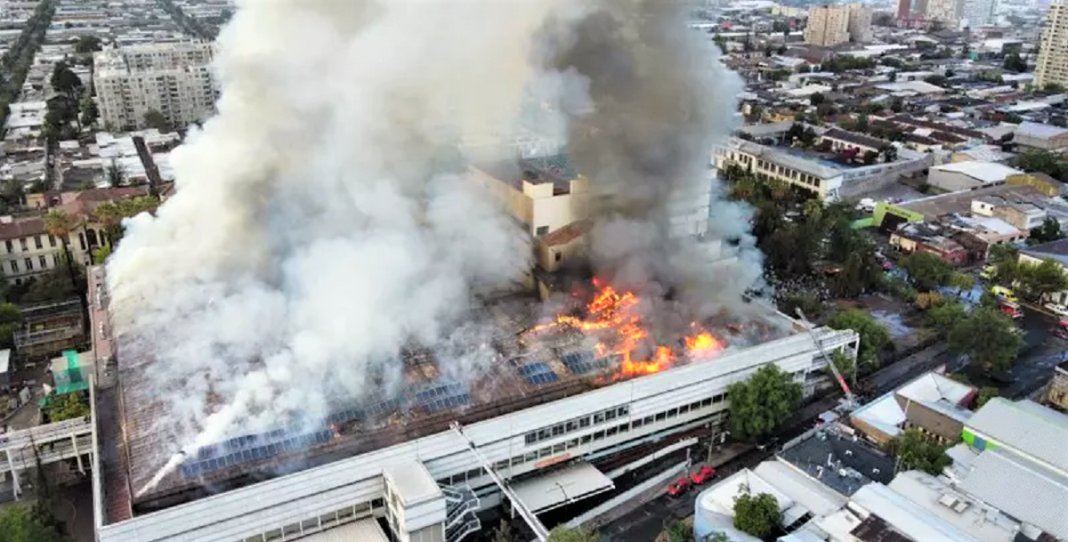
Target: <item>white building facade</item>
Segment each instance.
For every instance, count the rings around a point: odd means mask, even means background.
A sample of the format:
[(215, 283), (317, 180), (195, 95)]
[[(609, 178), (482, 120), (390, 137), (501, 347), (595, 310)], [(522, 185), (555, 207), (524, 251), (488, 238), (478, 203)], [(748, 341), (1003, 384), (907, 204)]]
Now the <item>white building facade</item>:
[(94, 55), (94, 84), (98, 98), (101, 121), (117, 129), (139, 129), (145, 127), (145, 114), (151, 111), (159, 111), (173, 127), (180, 128), (207, 118), (214, 112), (214, 104), (219, 94), (210, 66), (214, 51), (210, 43), (184, 43), (142, 45), (105, 50)]

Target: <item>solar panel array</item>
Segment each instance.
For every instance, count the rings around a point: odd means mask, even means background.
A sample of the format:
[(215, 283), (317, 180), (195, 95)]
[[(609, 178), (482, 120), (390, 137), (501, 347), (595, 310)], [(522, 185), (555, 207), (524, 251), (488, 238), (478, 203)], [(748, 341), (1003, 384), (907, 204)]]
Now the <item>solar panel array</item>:
[(527, 382), (532, 385), (538, 385), (551, 383), (558, 380), (558, 376), (546, 362), (533, 362), (522, 365), (518, 367), (519, 372), (523, 375)]
[(332, 412), (327, 417), (327, 422), (335, 424), (351, 420), (362, 420), (368, 418), (376, 418), (388, 415), (400, 409), (403, 403), (402, 399), (398, 398), (381, 400), (362, 405), (339, 409)]
[(466, 387), (457, 383), (437, 383), (415, 393), (416, 402), (427, 412), (431, 414), (467, 405), (472, 401)]
[[(292, 435), (287, 438), (268, 443), (263, 437), (267, 435), (277, 435), (280, 431), (284, 431), (281, 436), (285, 437), (284, 430), (277, 430), (261, 436), (238, 437), (210, 447), (214, 451), (207, 453), (208, 457), (202, 458), (199, 452), (195, 460), (187, 460), (180, 468), (181, 473), (188, 477), (195, 477), (232, 466), (264, 459), (287, 452), (303, 450), (314, 444), (329, 442), (334, 433), (330, 430), (326, 429), (311, 433)], [(259, 441), (260, 445), (228, 450), (221, 445), (235, 441), (243, 445)]]
[(608, 368), (614, 361), (615, 356), (609, 356), (597, 358), (593, 351), (583, 351), (581, 352), (574, 352), (562, 355), (561, 360), (571, 373), (577, 375), (581, 375)]

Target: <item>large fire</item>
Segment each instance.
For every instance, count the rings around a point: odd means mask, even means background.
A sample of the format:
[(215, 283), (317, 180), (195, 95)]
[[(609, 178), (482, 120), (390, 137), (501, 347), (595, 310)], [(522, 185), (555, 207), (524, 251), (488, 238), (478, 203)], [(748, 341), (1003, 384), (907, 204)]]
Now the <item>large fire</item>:
[[(674, 348), (664, 345), (656, 345), (648, 359), (633, 359), (643, 346), (647, 346), (648, 335), (637, 309), (640, 299), (631, 291), (620, 292), (611, 286), (603, 285), (594, 278), (594, 285), (599, 289), (587, 306), (585, 318), (568, 315), (558, 315), (554, 321), (537, 326), (530, 331), (537, 332), (555, 328), (566, 327), (579, 330), (597, 338), (596, 350), (599, 357), (616, 353), (621, 359), (619, 370), (612, 380), (657, 373), (673, 365), (676, 360)], [(692, 358), (705, 357), (724, 348), (724, 344), (709, 332), (693, 324), (691, 334), (683, 338), (688, 356)]]

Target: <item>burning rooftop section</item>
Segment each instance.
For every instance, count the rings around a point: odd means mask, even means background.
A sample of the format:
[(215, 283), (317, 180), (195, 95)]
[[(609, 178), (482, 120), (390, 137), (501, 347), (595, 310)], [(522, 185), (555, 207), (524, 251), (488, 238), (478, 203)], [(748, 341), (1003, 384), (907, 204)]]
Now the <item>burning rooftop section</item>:
[[(504, 297), (471, 312), (472, 319), (492, 324), (495, 332), (472, 346), (491, 361), (475, 379), (462, 380), (448, 374), (448, 364), (441, 364), (449, 349), (415, 345), (405, 348), (397, 365), (402, 368), (398, 383), (386, 383), (395, 376), (380, 373), (370, 378), (374, 391), (354, 400), (340, 389), (326, 392), (330, 397), (327, 417), (296, 418), (269, 431), (235, 434), (181, 456), (175, 470), (162, 477), (152, 490), (136, 497), (134, 507), (141, 513), (262, 479), (289, 473), (444, 430), (451, 420), (470, 423), (620, 382), (666, 371), (677, 365), (712, 362), (726, 349), (743, 348), (785, 336), (788, 326), (770, 313), (760, 318), (740, 319), (724, 313), (699, 323), (694, 321), (672, 335), (650, 331), (657, 324), (642, 315), (643, 300), (633, 292), (621, 291), (596, 279), (590, 288), (575, 290), (564, 302), (560, 313), (547, 319), (544, 315), (545, 305), (530, 295)], [(125, 404), (141, 406), (127, 410), (126, 427), (131, 439), (129, 469), (133, 486), (144, 484), (170, 452), (142, 415), (150, 415), (154, 401), (139, 388), (125, 390)]]

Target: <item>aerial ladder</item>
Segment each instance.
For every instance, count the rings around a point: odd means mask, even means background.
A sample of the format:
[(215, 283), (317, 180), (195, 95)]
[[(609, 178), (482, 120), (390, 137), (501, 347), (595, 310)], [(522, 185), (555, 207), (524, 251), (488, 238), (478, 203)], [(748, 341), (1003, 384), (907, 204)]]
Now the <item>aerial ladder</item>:
[(454, 421), (449, 426), (464, 442), (469, 450), (473, 453), (487, 474), (507, 498), (511, 501), (513, 508), (528, 525), (539, 542), (544, 542), (548, 537), (549, 532), (533, 512), (529, 510), (524, 502), (516, 495), (507, 482), (502, 479), (495, 471), (492, 464), (481, 452), (470, 438), (466, 435), (458, 422)]
[(846, 397), (846, 406), (849, 410), (853, 410), (859, 405), (855, 396), (845, 381), (841, 373), (834, 363), (832, 358), (823, 348), (822, 343), (815, 334), (813, 330), (815, 326), (808, 320), (800, 307), (796, 307), (796, 312), (817, 348), (821, 356), (827, 361), (827, 365), (831, 368), (833, 374), (844, 393)]

